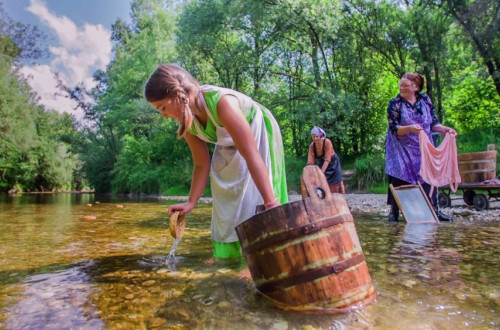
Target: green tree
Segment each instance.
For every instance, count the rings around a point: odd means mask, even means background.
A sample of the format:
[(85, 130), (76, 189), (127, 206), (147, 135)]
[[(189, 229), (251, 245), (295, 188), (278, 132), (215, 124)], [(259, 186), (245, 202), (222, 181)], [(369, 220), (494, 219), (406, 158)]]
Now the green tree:
[(19, 66), (21, 62), (27, 62), (36, 60), (43, 56), (44, 52), (38, 43), (41, 35), (37, 28), (12, 21), (3, 11), (0, 5), (0, 116), (2, 120), (0, 124), (0, 191), (7, 190), (12, 188), (34, 190), (71, 189), (73, 184), (73, 173), (78, 167), (78, 158), (71, 149), (72, 138), (75, 134), (73, 120), (67, 115), (60, 115), (55, 112), (49, 112), (39, 105), (37, 96), (19, 73)]
[(29, 152), (36, 145), (36, 131), (35, 120), (37, 111), (33, 101), (33, 96), (26, 83), (20, 80), (16, 74), (16, 72), (12, 70), (11, 63), (0, 58), (0, 115), (1, 119), (0, 124), (0, 190), (6, 190), (14, 188), (17, 185), (24, 186), (29, 182), (33, 180), (36, 172), (36, 161)]
[[(150, 151), (162, 147), (155, 144), (158, 135), (167, 134), (175, 144), (175, 129), (171, 123), (163, 123), (159, 115), (143, 100), (143, 86), (149, 75), (159, 63), (170, 61), (175, 53), (175, 45), (173, 41), (173, 34), (175, 30), (174, 18), (170, 13), (176, 12), (174, 4), (161, 1), (136, 0), (131, 5), (132, 23), (129, 27), (122, 21), (117, 21), (113, 26), (113, 39), (115, 43), (115, 57), (105, 71), (96, 72), (95, 77), (98, 82), (98, 87), (89, 94), (98, 102), (94, 104), (84, 104), (86, 116), (93, 124), (86, 131), (86, 148), (82, 155), (85, 165), (85, 171), (89, 180), (98, 192), (159, 192), (158, 178), (143, 184), (135, 178), (151, 177), (150, 169), (168, 165), (151, 162), (147, 155)], [(87, 90), (74, 91), (74, 95), (83, 104)], [(170, 155), (167, 153), (162, 156), (168, 160)], [(130, 158), (130, 154), (136, 155)]]
[(448, 119), (460, 132), (477, 134), (481, 132), (487, 133), (490, 132), (500, 137), (500, 97), (496, 92), (493, 86), (482, 76), (477, 75), (477, 68), (471, 66), (461, 73), (461, 78), (457, 83), (454, 89), (453, 96), (446, 101), (446, 107), (454, 111), (449, 111)]
[(449, 77), (450, 75), (446, 66), (446, 60), (448, 56), (446, 45), (446, 37), (451, 25), (449, 18), (436, 11), (431, 10), (417, 3), (412, 6), (408, 2), (408, 20), (416, 42), (417, 46), (410, 55), (416, 64), (417, 70), (423, 74), (426, 79), (426, 92), (432, 99), (435, 106), (438, 118), (442, 121), (444, 116), (444, 110), (442, 105), (443, 93), (443, 88), (442, 83), (443, 77)]
[(37, 174), (28, 188), (32, 190), (52, 190), (59, 189), (70, 190), (74, 189), (79, 185), (73, 182), (75, 174), (74, 172), (79, 170), (80, 162), (78, 156), (71, 151), (72, 147), (70, 143), (73, 141), (72, 137), (76, 135), (72, 118), (67, 114), (60, 114), (54, 111), (46, 111), (39, 106), (36, 123), (37, 135), (37, 142), (32, 151), (36, 156), (37, 162), (36, 170)]
[(425, 3), (431, 6), (435, 6), (441, 9), (443, 13), (453, 18), (462, 28), (465, 34), (469, 37), (471, 42), (483, 60), (489, 74), (493, 81), (497, 94), (500, 94), (500, 1), (494, 0), (421, 0)]
[(407, 62), (410, 51), (414, 48), (414, 44), (406, 15), (402, 9), (390, 3), (384, 1), (380, 2), (357, 0), (347, 0), (343, 2), (344, 6), (343, 10), (345, 17), (344, 26), (351, 31), (356, 36), (356, 40), (360, 42), (369, 49), (374, 52), (374, 59), (377, 60), (380, 67), (390, 71), (395, 77), (401, 77), (406, 71), (408, 66)]
[(46, 40), (46, 35), (40, 31), (38, 27), (29, 24), (25, 24), (12, 20), (3, 9), (2, 2), (0, 2), (0, 55), (6, 59), (15, 62), (20, 62), (22, 61), (31, 63), (40, 59), (48, 57), (48, 52), (47, 48), (41, 46), (41, 41)]
[[(387, 124), (386, 115), (387, 102), (398, 93), (397, 82), (405, 71), (418, 71), (426, 76), (426, 92), (432, 96), (440, 118), (460, 131), (473, 131), (483, 136), (496, 132), (498, 100), (491, 95), (495, 85), (484, 80), (490, 73), (481, 68), (483, 57), (478, 57), (466, 34), (453, 29), (453, 21), (438, 7), (424, 6), (422, 2), (409, 0), (399, 2), (350, 0), (334, 1), (267, 0), (262, 2), (234, 0), (165, 1), (135, 0), (131, 6), (132, 20), (131, 25), (119, 20), (113, 26), (112, 38), (115, 43), (115, 57), (106, 70), (95, 73), (98, 86), (90, 95), (95, 99), (95, 104), (83, 104), (92, 125), (85, 133), (83, 158), (86, 172), (98, 191), (162, 193), (176, 187), (187, 187), (190, 180), (189, 151), (184, 142), (175, 139), (175, 122), (162, 119), (142, 98), (143, 85), (151, 71), (161, 62), (175, 62), (186, 68), (201, 82), (233, 88), (250, 95), (273, 111), (280, 124), (288, 160), (296, 174), (298, 165), (304, 163), (312, 125), (320, 125), (325, 128), (343, 160), (365, 157), (379, 161)], [(73, 90), (75, 97), (82, 99), (85, 92), (82, 88)], [(487, 126), (472, 118), (470, 112), (483, 121), (492, 116)]]

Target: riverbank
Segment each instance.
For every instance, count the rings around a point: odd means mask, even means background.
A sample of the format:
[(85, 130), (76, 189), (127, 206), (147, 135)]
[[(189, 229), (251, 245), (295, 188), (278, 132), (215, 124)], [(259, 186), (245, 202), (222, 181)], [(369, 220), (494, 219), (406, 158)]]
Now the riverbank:
[[(500, 202), (490, 201), (491, 203), (490, 209), (480, 211), (476, 211), (473, 207), (466, 205), (463, 201), (463, 199), (458, 196), (453, 198), (451, 207), (442, 209), (442, 212), (453, 217), (454, 221), (467, 221), (471, 222), (476, 221), (500, 221)], [(389, 212), (389, 207), (386, 203), (387, 194), (346, 193), (346, 199), (350, 209), (354, 213), (374, 214), (386, 217)], [(160, 199), (173, 200), (187, 200), (187, 196), (161, 196)], [(289, 202), (298, 200), (302, 198), (301, 195), (296, 194), (289, 195)], [(211, 202), (211, 198), (207, 197), (203, 197), (200, 201), (203, 202)], [(403, 221), (401, 217), (399, 221)]]
[[(500, 221), (500, 203), (496, 202), (490, 201), (492, 205), (486, 210), (478, 211), (473, 207), (465, 204), (461, 196), (454, 196), (451, 207), (440, 209), (445, 214), (453, 217), (454, 221), (466, 221), (470, 222), (479, 221)], [(352, 211), (361, 212), (365, 212), (374, 213), (374, 211), (379, 210), (385, 217), (389, 212), (389, 207), (386, 203), (386, 194), (367, 194), (367, 197), (362, 194), (352, 194), (347, 196), (349, 205), (352, 205)]]
[[(453, 197), (452, 206), (441, 210), (445, 214), (453, 217), (454, 221), (500, 221), (500, 202), (490, 201), (491, 205), (489, 209), (481, 211), (477, 211), (472, 207), (465, 204), (460, 196)], [(346, 194), (346, 199), (352, 213), (360, 213), (377, 214), (386, 217), (390, 211), (390, 207), (386, 203), (387, 198), (386, 194), (366, 194), (362, 193), (356, 194), (352, 193), (350, 194)], [(295, 195), (290, 195), (291, 200), (296, 200), (302, 197)], [(401, 216), (399, 221), (402, 221)]]

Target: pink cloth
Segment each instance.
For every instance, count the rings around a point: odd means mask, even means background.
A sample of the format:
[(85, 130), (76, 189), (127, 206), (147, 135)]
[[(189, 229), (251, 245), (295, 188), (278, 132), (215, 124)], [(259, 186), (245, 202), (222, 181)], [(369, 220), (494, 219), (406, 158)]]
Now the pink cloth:
[(419, 134), (419, 143), (421, 154), (421, 165), (419, 174), (424, 180), (424, 181), (432, 186), (430, 194), (431, 196), (435, 186), (439, 187), (447, 185), (450, 185), (450, 189), (454, 192), (456, 192), (461, 179), (458, 167), (458, 158), (455, 134), (447, 133), (442, 142), (436, 149), (430, 141), (426, 133), (422, 130)]
[(482, 184), (489, 184), (496, 185), (500, 184), (500, 179), (488, 179), (490, 180), (483, 181)]

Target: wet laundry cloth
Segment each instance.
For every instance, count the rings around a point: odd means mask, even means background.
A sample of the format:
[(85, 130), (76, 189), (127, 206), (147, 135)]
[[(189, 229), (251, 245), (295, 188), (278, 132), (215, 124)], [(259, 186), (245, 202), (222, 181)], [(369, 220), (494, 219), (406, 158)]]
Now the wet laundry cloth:
[(434, 187), (439, 187), (449, 185), (452, 191), (456, 192), (461, 179), (458, 167), (458, 156), (456, 142), (456, 134), (447, 133), (442, 142), (437, 148), (433, 146), (429, 139), (427, 134), (422, 130), (419, 134), (419, 143), (421, 154), (421, 158), (420, 175), (431, 187), (430, 195), (432, 195)]

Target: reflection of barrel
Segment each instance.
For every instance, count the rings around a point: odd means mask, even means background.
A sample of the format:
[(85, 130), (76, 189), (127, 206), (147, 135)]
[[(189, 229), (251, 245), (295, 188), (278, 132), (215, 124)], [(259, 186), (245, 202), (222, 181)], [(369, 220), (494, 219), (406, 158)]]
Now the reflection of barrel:
[(497, 178), (496, 177), (496, 171), (497, 151), (493, 149), (489, 151), (483, 152), (463, 153), (458, 155), (459, 172), (463, 183), (476, 183)]
[(372, 302), (376, 296), (351, 214), (343, 194), (331, 194), (324, 176), (318, 166), (305, 166), (303, 174), (303, 199), (283, 205), (256, 215), (235, 227), (249, 268), (258, 290), (280, 307), (284, 309), (308, 312), (346, 312)]

